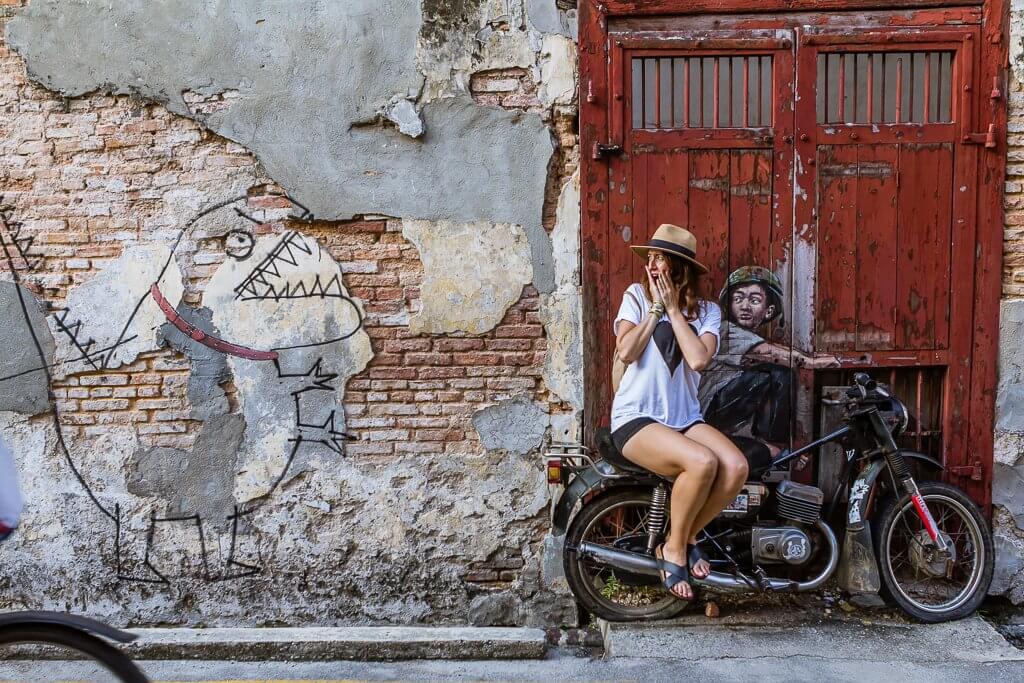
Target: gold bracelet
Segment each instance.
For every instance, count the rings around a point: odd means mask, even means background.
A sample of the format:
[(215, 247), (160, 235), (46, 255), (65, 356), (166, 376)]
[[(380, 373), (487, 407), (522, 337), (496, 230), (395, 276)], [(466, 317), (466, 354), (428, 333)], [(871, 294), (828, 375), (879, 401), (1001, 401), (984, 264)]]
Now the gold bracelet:
[(653, 304), (649, 312), (650, 314), (654, 314), (658, 319), (665, 313), (665, 309), (663, 305), (659, 304)]

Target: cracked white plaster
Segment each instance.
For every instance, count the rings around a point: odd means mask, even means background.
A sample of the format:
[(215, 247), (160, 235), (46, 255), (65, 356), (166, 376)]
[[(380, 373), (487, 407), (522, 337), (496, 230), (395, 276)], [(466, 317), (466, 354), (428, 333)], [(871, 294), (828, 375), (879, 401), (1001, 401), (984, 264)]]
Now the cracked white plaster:
[(420, 137), (424, 132), (424, 124), (413, 102), (405, 98), (400, 98), (388, 104), (385, 110), (385, 116), (398, 127), (400, 132), (413, 138)]
[(444, 334), (453, 333), (481, 334), (493, 328), (500, 322), (508, 308), (520, 298), (523, 287), (531, 282), (533, 270), (529, 243), (522, 226), (505, 223), (404, 220), (402, 234), (417, 247), (424, 267), (424, 279), (421, 285), (422, 309), (410, 319), (410, 330), (414, 333)]
[(545, 36), (539, 57), (540, 69), (540, 86), (538, 95), (542, 103), (549, 107), (556, 104), (565, 105), (572, 103), (576, 92), (577, 70), (577, 49), (572, 40), (564, 36), (553, 34)]
[(556, 212), (556, 222), (552, 235), (554, 254), (555, 290), (542, 298), (540, 313), (548, 341), (543, 377), (548, 388), (564, 401), (568, 402), (578, 411), (582, 409), (583, 393), (582, 341), (580, 332), (582, 328), (582, 307), (580, 287), (580, 179), (578, 169), (561, 190)]
[[(339, 457), (316, 439), (331, 440), (325, 429), (299, 429), (297, 410), (301, 410), (304, 423), (323, 425), (333, 423), (335, 431), (344, 431), (343, 390), (348, 379), (364, 369), (373, 355), (368, 334), (360, 327), (361, 303), (350, 298), (341, 280), (341, 267), (313, 238), (293, 232), (287, 252), (279, 247), (289, 235), (269, 235), (258, 240), (251, 256), (246, 261), (227, 260), (216, 270), (205, 291), (202, 304), (213, 311), (213, 323), (225, 340), (256, 350), (280, 349), (277, 362), (252, 360), (231, 356), (229, 362), (238, 392), (238, 401), (247, 425), (233, 493), (239, 503), (265, 495), (286, 467), (296, 436), (306, 439), (288, 470), (289, 477), (303, 470), (310, 459), (322, 456), (328, 459)], [(282, 255), (247, 289), (237, 289), (272, 252)], [(324, 383), (328, 390), (308, 390), (317, 379), (336, 374)], [(293, 393), (306, 389), (297, 407)], [(323, 290), (323, 296), (305, 294)], [(324, 343), (349, 334), (346, 339)]]
[[(162, 295), (175, 308), (180, 301), (184, 290), (182, 274), (173, 258), (161, 278), (160, 272), (171, 255), (170, 247), (162, 244), (136, 245), (127, 246), (121, 256), (107, 265), (95, 276), (70, 290), (66, 300), (67, 313), (49, 317), (48, 322), (56, 343), (55, 360), (64, 364), (55, 371), (56, 376), (93, 369), (91, 365), (77, 360), (82, 357), (82, 351), (73, 343), (69, 334), (61, 331), (56, 316), (61, 316), (65, 325), (71, 329), (78, 320), (83, 324), (77, 331), (78, 343), (84, 348), (90, 339), (95, 341), (89, 349), (93, 353), (122, 341), (110, 354), (106, 367), (113, 369), (135, 361), (140, 353), (159, 349), (158, 328), (167, 320), (150, 295), (151, 285), (158, 280)], [(94, 355), (97, 364), (101, 363), (104, 354)]]

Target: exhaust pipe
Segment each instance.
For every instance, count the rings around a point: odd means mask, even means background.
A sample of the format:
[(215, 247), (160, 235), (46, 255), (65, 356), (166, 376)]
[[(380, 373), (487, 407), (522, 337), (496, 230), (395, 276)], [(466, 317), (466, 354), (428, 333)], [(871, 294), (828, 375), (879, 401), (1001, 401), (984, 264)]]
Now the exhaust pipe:
[[(649, 555), (621, 550), (607, 546), (584, 542), (575, 550), (581, 555), (611, 566), (628, 571), (647, 575), (660, 576), (657, 559)], [(826, 566), (816, 577), (804, 582), (795, 582), (789, 579), (769, 578), (767, 590), (779, 592), (805, 592), (817, 589), (829, 579), (837, 568), (839, 559), (839, 550), (836, 537), (829, 526), (820, 521), (815, 524), (825, 537), (829, 547), (829, 561)], [(693, 584), (723, 591), (753, 592), (752, 588), (741, 578), (727, 573), (713, 571), (704, 579), (693, 578)]]

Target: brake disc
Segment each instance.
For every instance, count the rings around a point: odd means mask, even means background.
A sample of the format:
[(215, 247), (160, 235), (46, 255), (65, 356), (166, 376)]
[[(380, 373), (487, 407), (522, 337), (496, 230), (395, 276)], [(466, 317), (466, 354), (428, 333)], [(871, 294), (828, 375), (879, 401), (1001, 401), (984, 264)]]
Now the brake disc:
[(942, 578), (948, 575), (956, 561), (956, 549), (949, 536), (943, 532), (939, 532), (940, 537), (946, 542), (948, 551), (942, 551), (932, 540), (926, 530), (922, 529), (913, 537), (909, 552), (910, 562), (918, 570), (933, 578)]

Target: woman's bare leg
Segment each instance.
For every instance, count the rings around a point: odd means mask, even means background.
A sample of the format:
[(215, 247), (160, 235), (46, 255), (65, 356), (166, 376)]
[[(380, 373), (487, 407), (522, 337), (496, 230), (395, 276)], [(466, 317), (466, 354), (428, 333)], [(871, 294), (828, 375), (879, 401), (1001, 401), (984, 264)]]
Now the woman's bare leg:
[[(671, 500), (670, 531), (663, 547), (664, 560), (687, 567), (688, 562), (686, 550), (687, 539), (692, 535), (691, 527), (698, 512), (703, 506), (708, 495), (717, 470), (718, 459), (710, 449), (660, 424), (655, 423), (645, 426), (628, 441), (623, 450), (623, 455), (640, 466), (661, 475), (675, 478), (672, 489)], [(689, 599), (693, 596), (692, 587), (685, 583), (679, 583), (672, 590), (678, 597)]]
[[(687, 437), (709, 449), (714, 455), (718, 462), (715, 479), (704, 503), (696, 515), (690, 530), (688, 543), (695, 543), (697, 534), (730, 503), (734, 500), (746, 481), (749, 469), (745, 456), (734, 443), (720, 432), (707, 424), (700, 424), (692, 427), (685, 433)], [(703, 561), (692, 567), (697, 578), (704, 578), (710, 571), (710, 565)]]

